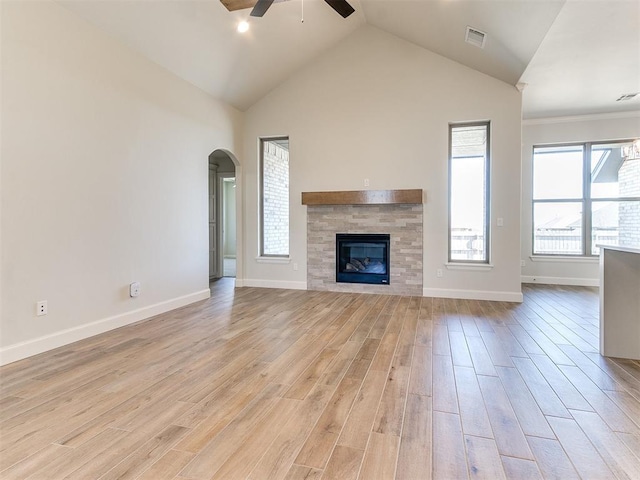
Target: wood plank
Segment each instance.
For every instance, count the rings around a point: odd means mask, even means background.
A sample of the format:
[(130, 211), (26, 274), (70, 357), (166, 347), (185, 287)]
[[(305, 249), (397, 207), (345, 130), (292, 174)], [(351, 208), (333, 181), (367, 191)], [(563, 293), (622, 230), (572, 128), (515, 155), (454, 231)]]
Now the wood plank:
[(458, 400), (453, 367), (451, 357), (439, 355), (433, 355), (433, 409), (441, 412), (458, 413)]
[(541, 355), (532, 355), (530, 357), (549, 385), (568, 409), (573, 409), (591, 411), (593, 410), (591, 406), (551, 360), (547, 356)]
[(178, 446), (177, 449), (195, 453), (199, 452), (243, 412), (245, 422), (249, 422), (261, 414), (260, 406), (271, 405), (273, 398), (277, 393), (278, 389), (272, 386), (268, 388), (259, 389), (255, 392), (250, 390), (240, 392), (230, 401), (220, 404), (218, 409), (213, 411), (210, 416), (205, 419), (188, 433)]
[(360, 380), (345, 378), (337, 388), (314, 428), (302, 447), (294, 463), (320, 469), (324, 469), (349, 413), (353, 402), (361, 384)]
[(614, 475), (608, 467), (600, 455), (574, 420), (554, 417), (549, 417), (548, 420), (553, 430), (564, 450), (573, 464), (579, 475), (584, 479), (594, 479), (613, 478)]
[(356, 449), (349, 447), (338, 445), (333, 451), (322, 476), (323, 480), (357, 480), (358, 474), (363, 458), (364, 454), (363, 450)]
[(70, 454), (71, 448), (49, 443), (48, 445), (29, 456), (23, 460), (12, 465), (5, 464), (5, 462), (0, 462), (1, 478), (8, 480), (22, 480), (30, 476), (55, 460), (63, 456)]
[(412, 361), (409, 388), (409, 392), (414, 394), (428, 396), (432, 396), (432, 352), (430, 347), (421, 345), (416, 345), (414, 349), (414, 357)]
[(493, 434), (482, 396), (474, 370), (466, 367), (454, 367), (455, 379), (456, 384), (463, 431), (466, 435), (471, 435), (489, 438), (493, 438)]
[(433, 299), (429, 297), (422, 297), (418, 317), (416, 337), (415, 345), (421, 345), (430, 347), (432, 344), (432, 328), (433, 326), (432, 317)]
[(302, 192), (302, 205), (364, 205), (387, 204), (419, 204), (423, 203), (423, 193), (422, 189), (407, 189), (403, 190), (375, 190), (341, 191)]
[[(171, 425), (135, 450), (121, 462), (98, 478), (105, 480), (120, 478), (135, 478), (145, 471), (167, 452), (185, 434), (188, 429), (181, 427)], [(95, 464), (91, 469), (82, 473), (74, 472), (80, 478), (96, 478), (100, 471)]]
[(283, 389), (276, 385), (271, 385), (255, 398), (227, 424), (213, 436), (203, 437), (203, 442), (194, 445), (193, 440), (188, 437), (175, 448), (188, 450), (184, 447), (192, 447), (197, 454), (181, 474), (185, 476), (190, 476), (196, 478), (209, 478), (245, 440), (257, 423), (267, 416), (274, 413), (273, 409), (278, 401), (277, 395)]
[(319, 480), (323, 474), (323, 470), (313, 468), (299, 465), (293, 465), (284, 480)]
[(379, 371), (371, 370), (367, 375), (358, 393), (340, 436), (338, 444), (352, 447), (363, 450), (365, 449), (372, 429), (379, 403), (387, 382), (387, 375)]
[(498, 376), (491, 358), (481, 337), (472, 336), (466, 338), (475, 371), (477, 375), (494, 376)]
[(176, 450), (170, 450), (162, 456), (141, 475), (136, 480), (156, 480), (162, 478), (172, 478), (178, 474), (188, 463), (193, 458), (194, 454), (189, 452), (185, 452)]
[[(49, 461), (40, 465), (38, 470), (30, 476), (34, 478), (45, 479), (53, 479), (62, 478), (75, 472), (83, 472), (86, 468), (95, 469), (94, 462), (102, 456), (107, 455), (127, 441), (131, 436), (130, 432), (108, 428), (82, 446), (74, 449), (68, 447), (66, 452), (62, 451), (60, 456), (49, 460)], [(131, 444), (127, 443), (125, 448), (128, 454)], [(113, 461), (113, 457), (109, 460)]]
[(624, 388), (620, 385), (597, 365), (592, 362), (585, 354), (569, 344), (565, 346), (562, 346), (562, 350), (586, 376), (602, 390), (623, 390)]
[(555, 479), (559, 480), (572, 479), (580, 479), (579, 475), (574, 468), (559, 442), (556, 440), (527, 436), (529, 444), (539, 467), (545, 479)]
[(561, 366), (563, 372), (591, 405), (593, 408), (608, 425), (613, 430), (618, 432), (633, 433), (640, 433), (640, 428), (601, 390), (577, 367)]
[[(215, 472), (211, 479), (246, 479), (250, 473), (267, 451), (290, 417), (295, 416), (302, 403), (297, 400), (283, 398), (278, 400), (273, 409), (272, 413), (258, 422), (243, 441), (239, 443), (234, 451)], [(210, 468), (214, 472), (215, 467)]]
[(408, 479), (428, 477), (431, 473), (432, 459), (432, 405), (431, 398), (417, 395), (409, 394), (407, 401), (404, 427), (402, 433), (398, 457), (396, 479)]
[(450, 343), (449, 344), (448, 328), (446, 325), (438, 324), (434, 324), (432, 331), (432, 347), (434, 355), (438, 355), (451, 356)]
[(400, 439), (398, 436), (377, 433), (373, 432), (370, 437), (361, 470), (358, 478), (365, 480), (384, 480), (394, 478), (396, 468)]
[(545, 415), (557, 416), (560, 417), (571, 418), (571, 416), (566, 408), (553, 389), (548, 384), (543, 376), (530, 359), (514, 358), (514, 362), (517, 369), (540, 408)]
[(334, 391), (334, 387), (318, 384), (308, 395), (297, 410), (288, 420), (277, 437), (252, 471), (248, 478), (255, 480), (261, 480), (267, 478), (283, 478), (292, 467), (293, 462), (323, 411), (326, 407)]
[(491, 425), (499, 452), (503, 455), (509, 456), (513, 456), (525, 459), (533, 459), (533, 457), (519, 423), (506, 394), (498, 378), (479, 376), (478, 379)]
[(500, 339), (496, 333), (492, 332), (481, 331), (481, 336), (494, 366), (503, 366), (510, 367), (514, 366), (512, 360)]
[(536, 401), (518, 372), (515, 368), (500, 367), (496, 367), (500, 378), (523, 431), (527, 435), (549, 438), (554, 439), (555, 437)]
[(604, 460), (617, 477), (632, 480), (637, 478), (637, 475), (640, 470), (640, 460), (626, 445), (607, 425), (596, 413), (571, 410), (571, 413), (580, 427), (598, 451)]
[(305, 398), (331, 363), (336, 357), (338, 353), (338, 350), (325, 348), (313, 361), (287, 391), (284, 396), (288, 398), (299, 399), (301, 400)]
[(505, 456), (502, 456), (501, 458), (506, 478), (509, 480), (542, 480), (542, 475), (535, 461), (528, 460)]
[(435, 411), (433, 413), (433, 434), (437, 441), (432, 444), (433, 452), (433, 474), (435, 478), (460, 480), (469, 478), (466, 463), (466, 459), (465, 448), (459, 415)]
[(402, 428), (405, 404), (407, 395), (410, 369), (404, 366), (396, 367), (392, 367), (388, 375), (385, 388), (378, 409), (374, 423), (373, 431), (378, 433), (399, 436), (401, 432)]
[(465, 338), (465, 334), (462, 332), (451, 331), (449, 328), (449, 336), (451, 352), (454, 366), (473, 367), (473, 364)]
[(470, 474), (470, 478), (484, 479), (489, 480), (497, 480), (506, 478), (499, 453), (493, 439), (465, 435), (465, 442), (466, 446), (468, 467)]

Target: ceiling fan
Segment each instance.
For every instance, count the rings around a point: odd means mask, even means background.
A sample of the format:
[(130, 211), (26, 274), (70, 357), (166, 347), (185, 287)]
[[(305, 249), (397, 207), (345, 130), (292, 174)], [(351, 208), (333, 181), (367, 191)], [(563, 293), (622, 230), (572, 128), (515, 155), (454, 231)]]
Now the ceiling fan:
[[(233, 11), (253, 7), (250, 15), (254, 17), (262, 17), (274, 2), (286, 1), (284, 0), (257, 0), (257, 2), (254, 0), (220, 0), (221, 2), (229, 11)], [(345, 19), (356, 10), (345, 0), (323, 0)]]

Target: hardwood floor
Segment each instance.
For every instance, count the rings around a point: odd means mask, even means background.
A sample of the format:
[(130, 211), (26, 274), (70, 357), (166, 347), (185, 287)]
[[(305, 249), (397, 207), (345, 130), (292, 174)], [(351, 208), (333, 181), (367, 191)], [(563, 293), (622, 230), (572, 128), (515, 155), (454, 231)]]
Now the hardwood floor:
[(598, 355), (598, 296), (593, 288), (524, 286), (524, 304), (443, 299), (243, 288), (234, 290), (229, 280), (212, 285), (212, 299), (1, 368), (0, 478), (5, 479), (322, 479), (396, 479), (537, 478), (640, 479), (640, 362), (606, 359)]

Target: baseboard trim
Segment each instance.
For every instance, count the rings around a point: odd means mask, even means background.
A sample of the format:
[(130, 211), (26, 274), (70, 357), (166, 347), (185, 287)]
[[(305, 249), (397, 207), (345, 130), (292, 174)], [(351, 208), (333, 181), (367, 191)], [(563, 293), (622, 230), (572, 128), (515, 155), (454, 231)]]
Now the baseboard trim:
[(244, 287), (272, 288), (281, 289), (307, 290), (307, 282), (285, 281), (273, 280), (251, 279), (243, 279), (241, 283)]
[(599, 287), (599, 279), (585, 278), (559, 277), (530, 276), (521, 276), (521, 283), (527, 283), (544, 284), (553, 285), (582, 286)]
[(423, 288), (423, 297), (453, 298), (458, 299), (484, 300), (495, 301), (499, 301), (516, 302), (521, 303), (523, 300), (523, 296), (521, 292), (484, 291), (451, 289), (445, 289)]
[(30, 340), (0, 348), (0, 365), (4, 365), (36, 355), (81, 340), (155, 316), (210, 297), (210, 290), (206, 289), (135, 310), (50, 334)]

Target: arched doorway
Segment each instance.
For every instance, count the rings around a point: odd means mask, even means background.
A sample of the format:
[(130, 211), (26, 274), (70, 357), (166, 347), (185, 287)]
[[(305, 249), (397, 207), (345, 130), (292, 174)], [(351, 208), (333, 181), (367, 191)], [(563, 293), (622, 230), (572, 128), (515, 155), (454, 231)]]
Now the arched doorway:
[(226, 150), (218, 149), (211, 153), (208, 158), (208, 183), (209, 187), (208, 204), (209, 238), (209, 282), (224, 277), (238, 278), (241, 267), (239, 240), (241, 232), (239, 228), (239, 187), (238, 169), (239, 165), (235, 156)]

